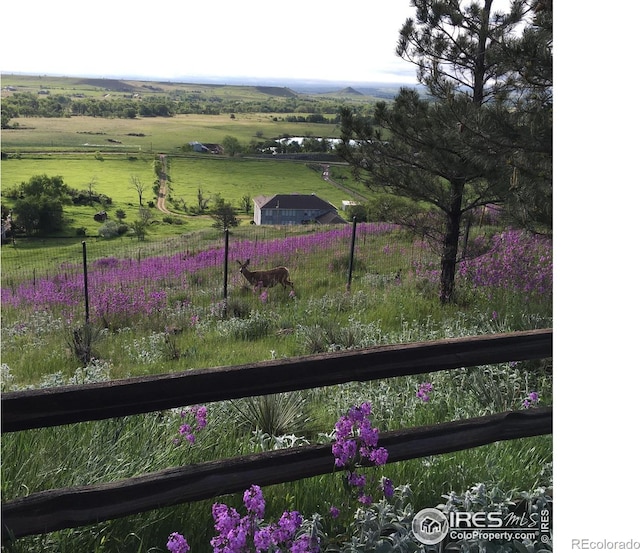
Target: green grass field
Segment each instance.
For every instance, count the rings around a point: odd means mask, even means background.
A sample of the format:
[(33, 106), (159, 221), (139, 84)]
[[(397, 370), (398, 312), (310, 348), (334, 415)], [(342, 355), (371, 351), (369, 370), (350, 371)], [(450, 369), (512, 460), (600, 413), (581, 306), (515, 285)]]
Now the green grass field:
[[(174, 153), (187, 143), (194, 141), (205, 143), (221, 143), (226, 136), (234, 136), (243, 144), (247, 145), (260, 134), (265, 138), (277, 138), (285, 135), (339, 138), (339, 128), (332, 124), (294, 123), (272, 119), (282, 114), (249, 113), (251, 114), (237, 114), (232, 119), (229, 114), (213, 115), (179, 115), (163, 118), (111, 119), (87, 117), (53, 118), (17, 118), (10, 121), (19, 125), (14, 129), (3, 129), (2, 134), (2, 149), (5, 153), (61, 150), (66, 151), (101, 152), (119, 152)], [(109, 142), (109, 138), (118, 142)]]
[[(252, 197), (262, 194), (268, 195), (276, 193), (289, 194), (316, 194), (340, 209), (342, 200), (355, 200), (354, 196), (323, 181), (321, 172), (310, 168), (307, 164), (287, 161), (216, 158), (171, 158), (171, 193), (174, 198), (182, 197), (189, 203), (195, 203), (198, 187), (210, 194), (218, 194), (235, 205), (239, 205), (240, 200), (246, 193)], [(365, 191), (358, 187), (360, 194)]]
[[(248, 195), (252, 198), (260, 194), (291, 193), (316, 194), (340, 209), (342, 200), (355, 200), (354, 195), (323, 180), (321, 171), (306, 163), (281, 160), (264, 160), (195, 155), (170, 157), (170, 209), (185, 215), (184, 206), (196, 207), (199, 188), (209, 199), (218, 194), (239, 209), (241, 197)], [(138, 218), (139, 203), (137, 194), (131, 184), (131, 177), (137, 177), (144, 186), (143, 203), (156, 200), (153, 190), (155, 174), (152, 168), (154, 157), (145, 153), (125, 155), (107, 154), (97, 157), (92, 154), (59, 154), (25, 155), (20, 158), (5, 159), (1, 163), (3, 200), (10, 208), (11, 202), (6, 200), (6, 193), (35, 175), (62, 176), (68, 187), (86, 191), (90, 182), (94, 191), (112, 197), (113, 203), (107, 206), (65, 206), (65, 215), (68, 221), (68, 230), (64, 235), (72, 235), (75, 228), (85, 228), (88, 236), (97, 236), (102, 223), (94, 221), (93, 215), (104, 208), (113, 220), (118, 209), (126, 213), (125, 222), (131, 222)], [(154, 209), (153, 214), (157, 224), (150, 228), (149, 240), (175, 235), (211, 227), (213, 221), (206, 217), (182, 217), (184, 224), (179, 226), (162, 223), (163, 214)], [(360, 195), (369, 194), (362, 185), (345, 178), (345, 167), (338, 167), (335, 171), (340, 180)], [(238, 212), (242, 225), (249, 224), (254, 215)]]

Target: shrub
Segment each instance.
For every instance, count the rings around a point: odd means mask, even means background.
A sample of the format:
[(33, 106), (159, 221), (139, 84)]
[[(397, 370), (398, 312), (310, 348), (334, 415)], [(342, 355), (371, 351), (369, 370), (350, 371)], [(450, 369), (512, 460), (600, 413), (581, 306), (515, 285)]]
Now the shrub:
[(98, 230), (98, 234), (104, 238), (113, 238), (120, 235), (118, 222), (114, 221), (106, 221)]
[(163, 217), (162, 221), (165, 223), (173, 225), (181, 225), (185, 223), (185, 221), (181, 218), (168, 215)]

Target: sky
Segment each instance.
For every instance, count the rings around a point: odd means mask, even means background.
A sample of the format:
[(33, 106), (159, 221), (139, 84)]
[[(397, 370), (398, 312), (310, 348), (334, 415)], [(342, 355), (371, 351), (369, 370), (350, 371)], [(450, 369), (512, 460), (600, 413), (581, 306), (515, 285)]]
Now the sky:
[(76, 76), (127, 77), (136, 76), (179, 81), (183, 77), (270, 79), (295, 79), (329, 81), (416, 84), (415, 67), (395, 54), (399, 31), (406, 19), (416, 15), (408, 0), (328, 0), (313, 2), (303, 0), (178, 2), (164, 3), (145, 0), (113, 0), (103, 3), (88, 3), (77, 0), (5, 2), (1, 11), (5, 23), (0, 38), (0, 70), (4, 73), (19, 73)]

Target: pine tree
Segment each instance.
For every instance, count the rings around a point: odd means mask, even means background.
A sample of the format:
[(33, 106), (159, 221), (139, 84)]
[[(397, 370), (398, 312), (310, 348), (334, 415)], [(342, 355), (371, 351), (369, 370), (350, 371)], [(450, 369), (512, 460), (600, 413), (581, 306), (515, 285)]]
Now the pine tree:
[(534, 7), (524, 0), (512, 0), (509, 12), (501, 12), (492, 10), (492, 1), (414, 0), (417, 18), (407, 20), (400, 32), (396, 53), (416, 65), (418, 82), (425, 87), (425, 95), (414, 89), (403, 88), (390, 106), (382, 102), (377, 104), (372, 124), (358, 117), (348, 108), (342, 111), (342, 144), (339, 151), (369, 186), (431, 204), (442, 214), (440, 299), (444, 304), (453, 301), (455, 276), (463, 217), (474, 209), (489, 204), (504, 204), (512, 193), (513, 173), (526, 165), (536, 165), (523, 153), (531, 146), (524, 129), (531, 121), (522, 106), (531, 107), (531, 89), (525, 86), (523, 62), (529, 63), (528, 76), (543, 73), (537, 55), (532, 56), (520, 28), (530, 29), (534, 18)]

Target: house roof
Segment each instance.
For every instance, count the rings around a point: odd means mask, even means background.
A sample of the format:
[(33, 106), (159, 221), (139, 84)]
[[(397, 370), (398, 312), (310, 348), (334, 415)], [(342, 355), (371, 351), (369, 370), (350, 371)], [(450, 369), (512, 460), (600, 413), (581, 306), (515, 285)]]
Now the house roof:
[(336, 224), (347, 223), (336, 211), (331, 211), (317, 217), (316, 219), (318, 223), (323, 224)]
[(335, 206), (313, 194), (279, 194), (272, 196), (259, 196), (254, 199), (255, 204), (262, 209), (300, 209), (319, 210), (336, 211)]

